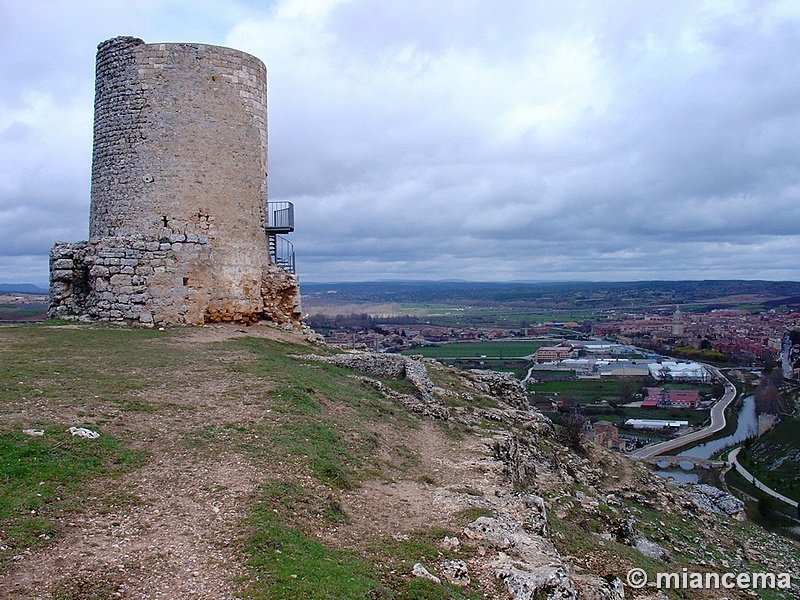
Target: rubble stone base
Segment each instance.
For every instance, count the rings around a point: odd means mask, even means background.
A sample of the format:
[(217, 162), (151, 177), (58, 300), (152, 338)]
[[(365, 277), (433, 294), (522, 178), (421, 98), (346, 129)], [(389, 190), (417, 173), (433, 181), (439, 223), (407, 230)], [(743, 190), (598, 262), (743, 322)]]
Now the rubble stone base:
[(50, 253), (50, 317), (89, 321), (112, 321), (149, 326), (168, 325), (201, 325), (207, 322), (253, 322), (263, 319), (297, 328), (301, 326), (299, 282), (295, 276), (268, 262), (259, 279), (236, 281), (231, 297), (214, 297), (214, 277), (212, 245), (205, 236), (189, 234), (174, 234), (166, 238), (156, 239), (117, 237), (97, 239), (75, 243), (56, 243)]

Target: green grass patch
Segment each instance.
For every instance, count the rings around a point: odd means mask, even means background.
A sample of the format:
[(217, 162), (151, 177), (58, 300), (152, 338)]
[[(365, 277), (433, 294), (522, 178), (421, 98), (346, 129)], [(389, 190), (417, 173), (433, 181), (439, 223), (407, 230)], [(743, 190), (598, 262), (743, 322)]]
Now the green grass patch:
[(0, 551), (0, 562), (21, 549), (33, 546), (58, 534), (55, 517), (59, 511), (68, 510), (81, 502), (81, 487), (86, 480), (101, 477), (113, 477), (142, 464), (143, 454), (122, 448), (114, 438), (104, 435), (92, 440), (72, 436), (52, 426), (45, 430), (45, 436), (36, 437), (17, 432), (0, 432), (0, 521), (2, 525), (5, 550)]
[(411, 572), (414, 564), (419, 561), (432, 570), (441, 561), (457, 557), (454, 553), (442, 549), (436, 544), (446, 535), (453, 536), (454, 532), (437, 528), (405, 533), (401, 536), (380, 536), (371, 538), (351, 549), (343, 550), (330, 547), (309, 532), (319, 527), (320, 519), (332, 525), (347, 526), (349, 518), (333, 495), (323, 496), (292, 480), (274, 479), (264, 486), (257, 506), (248, 524), (249, 532), (245, 545), (252, 582), (245, 594), (245, 598), (267, 598), (271, 600), (287, 598), (418, 600), (476, 600), (482, 597), (476, 590), (463, 590), (447, 583), (439, 584), (413, 576)]
[(472, 506), (466, 508), (460, 509), (457, 513), (459, 520), (463, 521), (465, 526), (483, 516), (493, 516), (495, 512), (491, 509), (478, 506)]
[(381, 583), (372, 566), (358, 557), (355, 552), (329, 548), (320, 541), (281, 521), (268, 504), (263, 504), (256, 509), (251, 519), (252, 532), (246, 542), (245, 552), (249, 557), (248, 564), (255, 579), (244, 596), (248, 598), (268, 598), (272, 600), (311, 598), (322, 600), (362, 599), (380, 597)]
[(270, 441), (277, 448), (283, 451), (287, 457), (300, 457), (305, 460), (311, 471), (319, 480), (339, 488), (348, 488), (354, 486), (354, 471), (360, 462), (339, 433), (335, 425), (315, 420), (308, 420), (304, 422), (290, 423), (281, 427), (271, 436)]
[(152, 410), (151, 406), (135, 395), (154, 383), (165, 364), (178, 368), (191, 361), (187, 352), (168, 343), (171, 333), (143, 329), (79, 326), (57, 326), (47, 323), (0, 327), (0, 336), (6, 344), (0, 352), (0, 406), (9, 407), (40, 398), (55, 406), (80, 403), (96, 406), (104, 402), (115, 403), (124, 411), (138, 412)]
[[(275, 387), (260, 402), (280, 414), (280, 424), (260, 437), (269, 442), (270, 450), (287, 459), (300, 459), (319, 480), (340, 489), (356, 485), (359, 468), (376, 447), (375, 434), (366, 427), (369, 422), (393, 422), (401, 426), (416, 426), (415, 418), (386, 399), (373, 388), (353, 377), (353, 371), (304, 358), (310, 349), (263, 339), (246, 338), (224, 343), (230, 348), (243, 348), (251, 352), (253, 359), (233, 363), (230, 368), (249, 376), (268, 378)], [(398, 392), (409, 393), (417, 391), (407, 381), (383, 380)], [(315, 349), (315, 352), (326, 353), (325, 349)]]
[(457, 532), (434, 527), (426, 530), (414, 530), (395, 537), (383, 537), (375, 541), (368, 551), (373, 557), (374, 561), (382, 565), (382, 580), (389, 593), (383, 597), (398, 600), (477, 600), (484, 597), (473, 585), (463, 588), (443, 582), (439, 585), (430, 580), (410, 575), (414, 565), (418, 562), (435, 574), (440, 563), (455, 558), (465, 558), (463, 551), (458, 555), (442, 548), (437, 544), (446, 536), (458, 536)]
[(744, 451), (740, 453), (740, 461), (756, 478), (782, 494), (796, 501), (800, 501), (800, 417), (793, 417), (783, 421), (761, 437), (745, 444)]

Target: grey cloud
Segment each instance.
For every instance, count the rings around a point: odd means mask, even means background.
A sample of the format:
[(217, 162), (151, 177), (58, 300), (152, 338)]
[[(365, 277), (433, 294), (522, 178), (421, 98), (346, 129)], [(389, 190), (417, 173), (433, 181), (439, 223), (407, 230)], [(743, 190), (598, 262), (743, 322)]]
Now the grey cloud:
[[(270, 199), (296, 202), (297, 231), (292, 235), (302, 279), (450, 278), (479, 279), (620, 279), (724, 277), (798, 279), (800, 272), (793, 257), (800, 237), (800, 105), (800, 63), (790, 59), (800, 52), (800, 8), (778, 3), (744, 3), (734, 11), (722, 4), (613, 2), (525, 2), (483, 3), (363, 0), (336, 3), (185, 1), (123, 3), (113, 18), (96, 2), (64, 28), (67, 2), (54, 0), (48, 10), (14, 7), (4, 26), (10, 40), (21, 40), (40, 24), (37, 44), (19, 57), (0, 60), (0, 76), (14, 83), (0, 91), (0, 255), (34, 254), (44, 263), (53, 235), (83, 240), (88, 199), (92, 64), (95, 44), (112, 35), (133, 34), (151, 41), (203, 41), (237, 47), (263, 58), (269, 69)], [(59, 99), (61, 124), (34, 105), (37, 95)], [(53, 69), (53, 55), (65, 57)]]

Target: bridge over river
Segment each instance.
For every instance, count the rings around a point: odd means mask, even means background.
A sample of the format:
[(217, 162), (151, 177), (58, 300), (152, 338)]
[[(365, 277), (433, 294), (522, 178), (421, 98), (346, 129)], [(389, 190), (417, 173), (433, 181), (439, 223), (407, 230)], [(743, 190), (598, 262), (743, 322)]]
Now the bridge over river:
[(655, 465), (660, 468), (677, 467), (683, 467), (683, 465), (688, 463), (692, 465), (692, 468), (700, 467), (703, 468), (721, 468), (727, 465), (727, 461), (705, 459), (696, 457), (680, 455), (658, 455), (656, 456), (647, 457), (644, 461)]

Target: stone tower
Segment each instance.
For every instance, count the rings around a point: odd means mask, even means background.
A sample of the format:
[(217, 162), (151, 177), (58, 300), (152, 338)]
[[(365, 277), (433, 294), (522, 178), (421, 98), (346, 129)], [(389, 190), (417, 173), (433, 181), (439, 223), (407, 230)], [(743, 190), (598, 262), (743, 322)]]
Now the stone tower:
[[(199, 324), (218, 321), (252, 321), (264, 318), (281, 323), (299, 324), (299, 293), (296, 275), (278, 266), (272, 249), (267, 196), (267, 97), (266, 68), (258, 58), (233, 49), (197, 44), (146, 44), (138, 38), (118, 37), (99, 44), (97, 55), (94, 133), (89, 240), (75, 244), (57, 243), (51, 252), (51, 316), (159, 324)], [(276, 213), (284, 222), (289, 211), (293, 227), (293, 208), (287, 203)]]
[(671, 332), (673, 336), (683, 336), (685, 332), (685, 326), (682, 313), (677, 305), (676, 309), (673, 315), (672, 323)]

